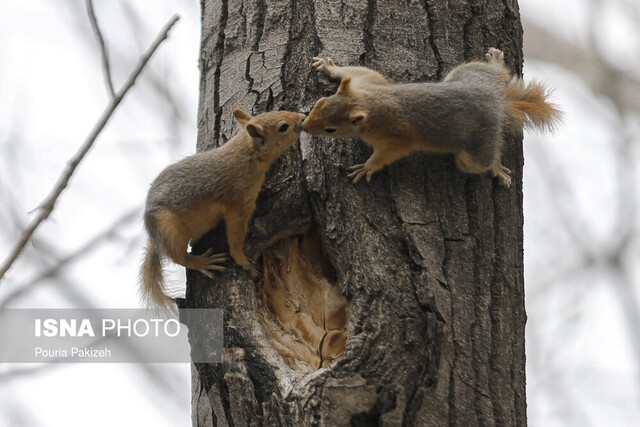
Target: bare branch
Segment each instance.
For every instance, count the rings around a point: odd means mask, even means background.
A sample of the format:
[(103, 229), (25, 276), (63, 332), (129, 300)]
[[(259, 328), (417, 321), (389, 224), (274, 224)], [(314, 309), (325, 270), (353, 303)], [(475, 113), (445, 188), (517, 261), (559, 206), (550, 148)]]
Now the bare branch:
[(106, 45), (95, 14), (92, 0), (86, 0), (86, 5), (92, 29), (95, 35), (100, 47), (102, 62), (103, 73), (109, 94), (112, 100), (116, 96), (113, 84), (109, 60)]
[(0, 309), (7, 308), (9, 304), (31, 290), (38, 284), (44, 280), (58, 275), (63, 268), (77, 260), (81, 256), (99, 247), (101, 243), (105, 242), (115, 236), (122, 225), (126, 224), (140, 215), (141, 209), (138, 207), (126, 213), (118, 219), (109, 227), (89, 240), (84, 244), (68, 255), (58, 260), (56, 264), (43, 270), (35, 277), (30, 280), (7, 295), (0, 303)]
[(93, 145), (95, 141), (131, 87), (161, 43), (168, 37), (168, 32), (179, 19), (176, 14), (164, 27), (147, 51), (141, 57), (138, 64), (127, 80), (122, 88), (111, 101), (74, 157), (69, 161), (65, 170), (58, 180), (50, 194), (39, 206), (40, 212), (28, 225), (17, 244), (0, 268), (0, 280), (4, 276), (24, 248), (39, 225), (49, 217), (62, 191), (66, 188), (73, 173)]

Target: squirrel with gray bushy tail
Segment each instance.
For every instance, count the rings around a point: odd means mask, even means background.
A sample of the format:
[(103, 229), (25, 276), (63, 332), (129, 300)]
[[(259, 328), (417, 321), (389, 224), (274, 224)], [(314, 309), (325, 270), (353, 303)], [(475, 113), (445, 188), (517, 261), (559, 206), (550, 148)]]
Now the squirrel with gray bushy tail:
[(551, 131), (562, 119), (562, 113), (547, 100), (549, 92), (540, 82), (525, 83), (519, 76), (512, 76), (504, 63), (504, 53), (492, 47), (486, 55), (486, 61), (474, 61), (457, 66), (439, 83), (425, 83), (394, 84), (376, 71), (363, 67), (342, 67), (335, 65), (331, 59), (314, 58), (314, 67), (331, 78), (341, 80), (337, 94), (318, 100), (301, 127), (311, 134), (344, 138), (359, 137), (373, 146), (373, 153), (365, 163), (352, 166), (350, 175), (355, 184), (365, 176), (368, 183), (373, 173), (414, 151), (428, 151), (454, 153), (457, 167), (465, 172), (475, 174), (490, 172), (498, 178), (500, 184), (509, 187), (511, 183), (510, 172), (500, 161), (506, 132), (525, 128), (542, 131)]
[(270, 165), (293, 144), (299, 135), (305, 115), (286, 111), (267, 112), (254, 117), (236, 107), (233, 113), (241, 128), (238, 133), (221, 147), (194, 154), (166, 168), (153, 182), (148, 194), (144, 217), (144, 224), (149, 238), (141, 271), (141, 292), (146, 301), (160, 308), (172, 308), (175, 301), (164, 293), (162, 259), (166, 257), (187, 268), (197, 270), (212, 279), (212, 271), (224, 271), (225, 267), (220, 264), (227, 260), (227, 254), (213, 254), (211, 248), (203, 254), (195, 255), (188, 252), (188, 245), (202, 236), (221, 221), (225, 221), (230, 257), (246, 270), (256, 272), (253, 266), (242, 250), (249, 221), (254, 210), (257, 197)]

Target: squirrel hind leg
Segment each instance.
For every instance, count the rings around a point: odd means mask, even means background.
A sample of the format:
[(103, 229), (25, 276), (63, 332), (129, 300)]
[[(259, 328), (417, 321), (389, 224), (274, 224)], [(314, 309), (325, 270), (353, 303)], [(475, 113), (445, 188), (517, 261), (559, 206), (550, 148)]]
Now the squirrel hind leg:
[(491, 170), (493, 176), (498, 178), (499, 184), (508, 188), (511, 186), (511, 178), (510, 176), (511, 170), (507, 168), (502, 164), (500, 160), (499, 160), (494, 163)]
[(496, 156), (490, 163), (485, 162), (481, 162), (479, 158), (466, 151), (462, 150), (456, 154), (456, 163), (459, 169), (466, 173), (475, 174), (480, 174), (491, 170), (493, 176), (498, 178), (500, 184), (506, 187), (510, 187), (511, 183), (510, 170), (501, 164), (500, 156)]
[(479, 156), (465, 150), (461, 150), (455, 154), (456, 165), (464, 172), (471, 174), (479, 174), (490, 170), (494, 162), (493, 156), (489, 159), (483, 158), (488, 156)]
[(224, 268), (218, 264), (227, 260), (227, 255), (222, 253), (218, 254), (213, 254), (211, 249), (203, 254), (197, 255), (191, 254), (187, 252), (189, 242), (193, 236), (193, 232), (186, 227), (182, 217), (177, 213), (167, 209), (163, 209), (156, 213), (155, 217), (157, 230), (161, 238), (164, 253), (174, 262), (187, 268), (200, 271), (208, 277), (212, 277), (211, 271), (224, 271)]

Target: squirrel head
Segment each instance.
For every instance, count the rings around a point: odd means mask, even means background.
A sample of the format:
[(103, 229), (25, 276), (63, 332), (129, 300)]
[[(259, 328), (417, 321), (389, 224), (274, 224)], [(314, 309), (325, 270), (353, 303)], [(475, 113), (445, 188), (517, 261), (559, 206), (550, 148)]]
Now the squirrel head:
[(318, 100), (306, 119), (302, 124), (302, 128), (307, 132), (314, 135), (320, 135), (344, 138), (359, 136), (363, 127), (366, 123), (368, 114), (367, 110), (358, 105), (359, 96), (355, 90), (351, 88), (351, 78), (347, 77), (342, 79), (339, 89), (334, 95)]
[(301, 131), (301, 126), (306, 115), (298, 113), (285, 111), (275, 111), (263, 113), (254, 117), (239, 108), (235, 108), (233, 112), (234, 116), (238, 122), (243, 128), (251, 139), (251, 143), (259, 158), (264, 160), (273, 161), (295, 142)]

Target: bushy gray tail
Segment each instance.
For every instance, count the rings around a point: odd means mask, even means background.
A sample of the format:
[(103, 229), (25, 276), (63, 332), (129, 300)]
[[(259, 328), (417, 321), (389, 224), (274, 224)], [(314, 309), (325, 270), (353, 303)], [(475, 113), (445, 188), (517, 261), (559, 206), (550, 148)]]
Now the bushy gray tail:
[(169, 310), (175, 308), (175, 301), (164, 293), (164, 282), (162, 264), (162, 255), (153, 243), (150, 241), (146, 249), (146, 253), (141, 270), (141, 293), (145, 304), (163, 310)]
[(535, 81), (526, 83), (519, 77), (514, 77), (504, 91), (504, 96), (507, 102), (507, 114), (512, 128), (517, 129), (525, 128), (541, 132), (552, 132), (556, 126), (562, 122), (563, 118), (563, 113), (554, 105), (548, 102), (550, 91), (540, 82)]

